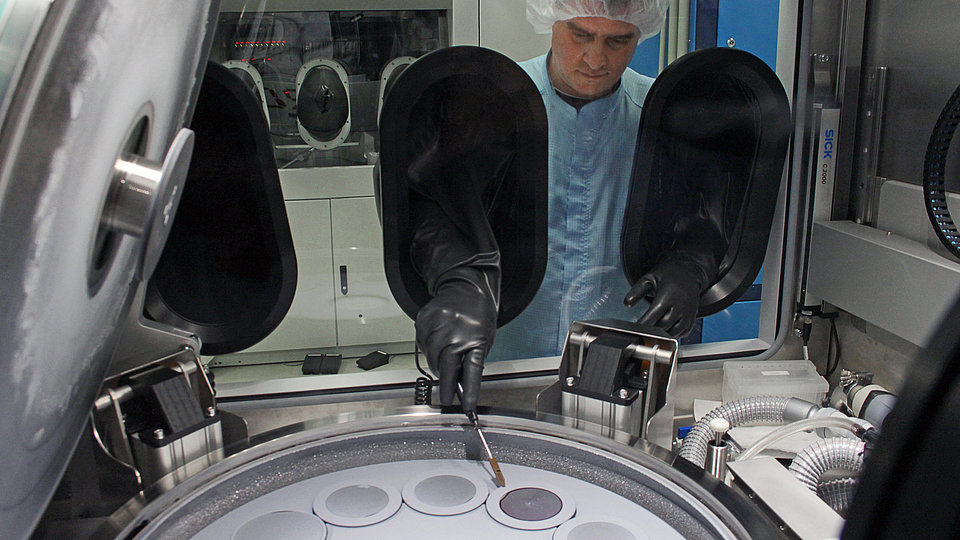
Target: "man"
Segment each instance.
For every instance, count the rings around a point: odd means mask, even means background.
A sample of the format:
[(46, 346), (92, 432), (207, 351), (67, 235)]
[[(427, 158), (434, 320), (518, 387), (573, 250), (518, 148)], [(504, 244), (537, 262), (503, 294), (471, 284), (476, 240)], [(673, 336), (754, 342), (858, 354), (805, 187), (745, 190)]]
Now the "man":
[[(716, 273), (716, 257), (681, 252), (665, 257), (635, 284), (627, 283), (620, 261), (620, 238), (642, 105), (653, 80), (627, 68), (639, 42), (658, 33), (666, 14), (667, 0), (528, 0), (527, 16), (537, 32), (552, 32), (551, 51), (521, 64), (541, 92), (549, 122), (548, 262), (545, 277), (533, 301), (515, 320), (496, 331), (495, 324), (498, 296), (481, 279), (452, 279), (417, 316), (417, 339), (441, 380), (441, 401), (451, 403), (456, 381), (463, 378), (464, 408), (473, 409), (479, 392), (479, 377), (486, 354), (498, 360), (560, 355), (570, 322), (609, 317), (631, 320), (657, 325), (677, 337), (688, 333), (695, 319), (700, 294)], [(645, 313), (633, 306), (651, 294), (650, 306)]]
[[(699, 293), (713, 275), (697, 266), (668, 260), (634, 284), (627, 283), (620, 260), (620, 237), (642, 105), (653, 80), (638, 74), (628, 67), (639, 42), (656, 34), (663, 24), (667, 2), (658, 0), (528, 0), (527, 14), (537, 33), (553, 32), (550, 52), (521, 64), (541, 90), (550, 124), (550, 182), (548, 267), (541, 287), (533, 301), (518, 318), (498, 331), (490, 356), (497, 360), (559, 355), (571, 322), (601, 318), (635, 320), (660, 327), (677, 337), (688, 333), (695, 319)], [(657, 293), (645, 314), (635, 305), (649, 293)]]

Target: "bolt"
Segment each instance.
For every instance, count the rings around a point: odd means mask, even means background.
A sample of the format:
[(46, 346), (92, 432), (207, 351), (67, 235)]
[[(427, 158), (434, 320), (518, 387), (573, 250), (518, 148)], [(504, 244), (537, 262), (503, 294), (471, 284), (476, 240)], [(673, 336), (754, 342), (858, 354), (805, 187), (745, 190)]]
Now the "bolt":
[(629, 393), (627, 389), (620, 389), (618, 393), (618, 396), (622, 399), (627, 399), (629, 395)]
[(733, 37), (729, 37), (727, 41), (727, 46), (732, 48), (733, 47), (736, 45), (735, 39)]
[(817, 56), (817, 61), (821, 63), (826, 63), (830, 62), (831, 58), (830, 55), (825, 54), (821, 54)]
[(153, 431), (153, 434), (156, 440), (160, 440), (164, 439), (165, 435), (165, 433), (163, 429), (162, 428), (158, 428)]
[(215, 416), (216, 412), (216, 411), (215, 407), (211, 406), (206, 408), (206, 415), (207, 417), (211, 417)]
[(575, 377), (569, 376), (571, 377), (567, 377), (565, 381), (567, 386), (573, 386), (575, 382)]
[(802, 337), (803, 334), (802, 329), (798, 328), (794, 328), (793, 331), (793, 335), (796, 337)]

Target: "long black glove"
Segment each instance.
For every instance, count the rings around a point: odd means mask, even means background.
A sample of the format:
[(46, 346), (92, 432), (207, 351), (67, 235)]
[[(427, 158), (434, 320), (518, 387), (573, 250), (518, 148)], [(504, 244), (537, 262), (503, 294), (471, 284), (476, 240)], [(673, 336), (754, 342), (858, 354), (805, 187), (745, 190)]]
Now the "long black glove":
[(635, 283), (624, 299), (625, 306), (634, 306), (641, 298), (647, 298), (650, 306), (637, 323), (661, 328), (674, 337), (679, 338), (688, 335), (695, 322), (699, 306), (700, 296), (716, 279), (726, 244), (721, 235), (716, 222), (704, 216), (703, 205), (697, 215), (681, 219), (677, 226), (677, 239), (673, 246), (666, 251), (655, 266)]
[(461, 403), (465, 411), (474, 410), (478, 400), (484, 359), (491, 348), (496, 328), (499, 303), (500, 260), (498, 251), (479, 253), (470, 244), (435, 202), (423, 200), (415, 206), (418, 225), (411, 245), (411, 257), (433, 298), (422, 307), (418, 313), (415, 327), (417, 343), (426, 355), (430, 367), (440, 380), (440, 395), (442, 405), (451, 405), (456, 394), (458, 381), (462, 381), (463, 392)]
[(458, 380), (462, 382), (461, 404), (466, 411), (474, 411), (479, 395), (483, 362), (492, 345), (498, 317), (501, 274), (499, 249), (488, 218), (490, 207), (496, 199), (500, 182), (513, 154), (512, 135), (514, 125), (495, 120), (498, 103), (480, 89), (469, 86), (452, 85), (418, 104), (410, 130), (412, 152), (408, 172), (412, 189), (411, 200), (412, 221), (415, 225), (410, 258), (433, 298), (420, 309), (416, 323), (417, 342), (425, 352), (431, 369), (440, 378), (440, 394), (442, 405), (451, 405), (457, 392)]
[(457, 382), (462, 381), (463, 392), (460, 398), (464, 411), (474, 411), (478, 400), (484, 360), (493, 343), (496, 327), (498, 308), (494, 291), (482, 272), (469, 268), (458, 268), (444, 276), (432, 300), (422, 307), (418, 313), (415, 327), (418, 345), (426, 354), (430, 368), (440, 378), (440, 396), (442, 405), (451, 405), (457, 392)]
[(673, 337), (685, 337), (694, 325), (699, 305), (700, 294), (709, 283), (700, 265), (682, 257), (672, 257), (662, 261), (636, 282), (623, 300), (626, 306), (633, 306), (643, 298), (647, 298), (650, 304), (648, 309), (637, 322), (641, 324), (660, 327)]

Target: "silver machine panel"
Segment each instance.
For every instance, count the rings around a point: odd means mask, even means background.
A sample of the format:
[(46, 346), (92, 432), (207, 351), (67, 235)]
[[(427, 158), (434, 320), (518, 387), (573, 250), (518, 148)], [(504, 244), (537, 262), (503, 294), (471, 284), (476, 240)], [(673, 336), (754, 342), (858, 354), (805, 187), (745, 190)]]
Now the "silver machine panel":
[[(29, 60), (22, 64), (6, 95), (0, 151), (0, 248), (4, 252), (0, 285), (0, 367), (7, 374), (0, 383), (0, 452), (4, 457), (4, 472), (0, 477), (0, 537), (25, 538), (36, 525), (66, 467), (128, 327), (133, 307), (161, 247), (166, 229), (164, 213), (175, 209), (176, 174), (183, 173), (190, 154), (184, 139), (174, 139), (191, 116), (216, 10), (209, 2), (153, 2), (149, 18), (134, 4), (93, 7), (81, 2), (54, 2), (42, 23), (29, 28), (37, 37)], [(126, 180), (118, 179), (117, 163), (139, 161), (153, 166), (141, 168), (136, 191), (112, 189)], [(153, 358), (167, 356), (191, 342), (179, 335), (173, 343), (158, 338)]]

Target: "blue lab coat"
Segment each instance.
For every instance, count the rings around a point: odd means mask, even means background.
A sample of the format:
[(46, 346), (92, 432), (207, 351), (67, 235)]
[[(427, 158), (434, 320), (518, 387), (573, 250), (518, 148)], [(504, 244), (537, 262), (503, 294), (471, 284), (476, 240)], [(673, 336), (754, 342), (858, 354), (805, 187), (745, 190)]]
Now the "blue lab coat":
[(587, 103), (579, 111), (560, 97), (550, 82), (547, 69), (547, 54), (520, 63), (536, 84), (545, 102), (549, 126), (548, 262), (543, 281), (531, 304), (514, 320), (498, 330), (489, 358), (493, 361), (560, 355), (570, 323), (575, 321), (608, 318), (636, 320), (647, 307), (644, 301), (629, 309), (623, 305), (623, 298), (630, 288), (623, 271), (620, 256), (620, 237), (642, 106), (653, 79), (627, 68), (617, 89), (609, 95)]

